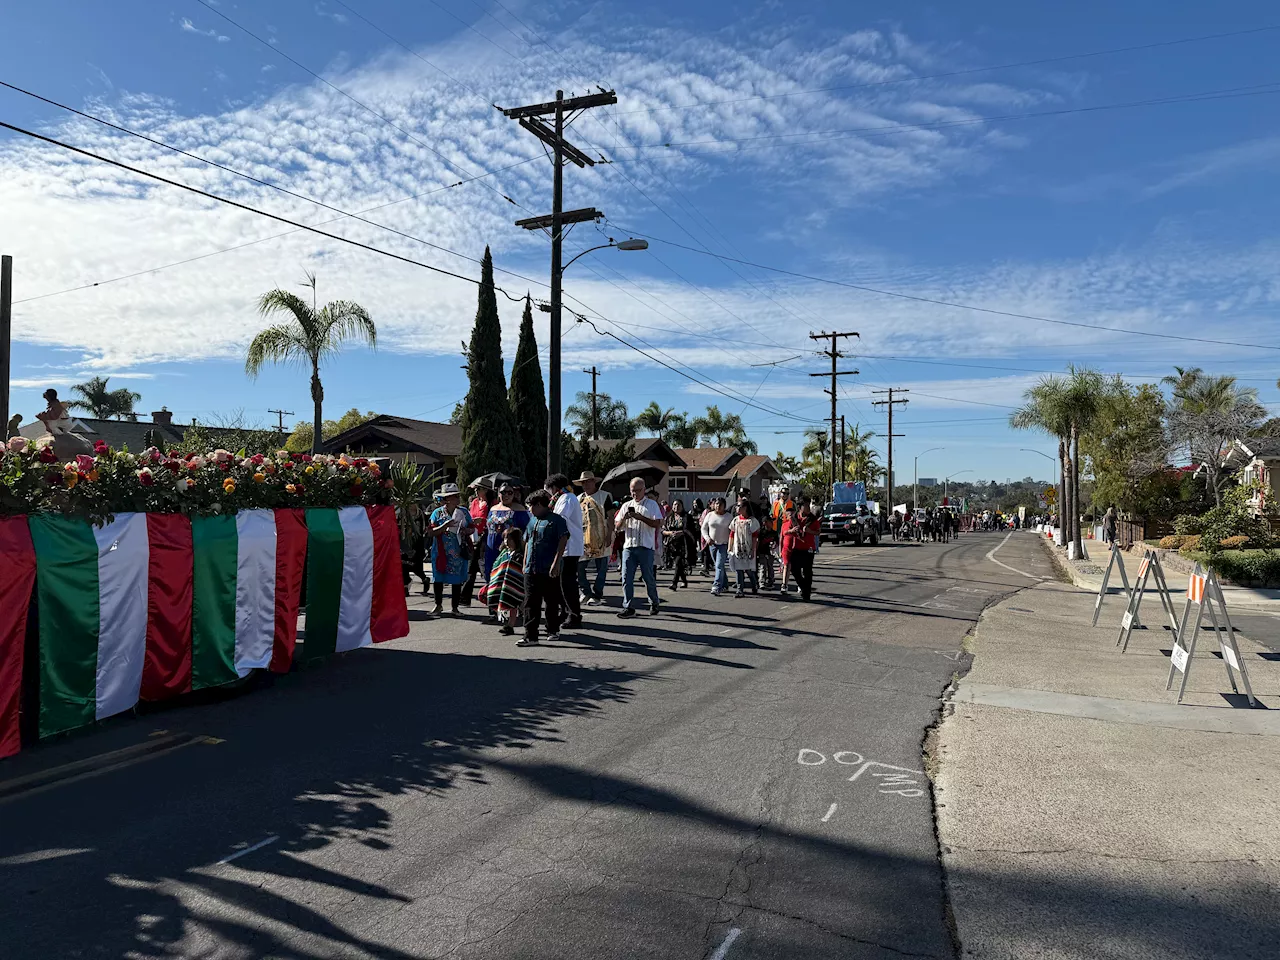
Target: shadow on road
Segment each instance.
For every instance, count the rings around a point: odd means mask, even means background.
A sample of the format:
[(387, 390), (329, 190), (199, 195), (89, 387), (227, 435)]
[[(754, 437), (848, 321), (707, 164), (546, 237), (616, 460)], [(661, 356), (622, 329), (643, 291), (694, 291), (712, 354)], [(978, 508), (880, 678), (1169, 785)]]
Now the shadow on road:
[[(6, 960), (78, 956), (157, 957), (185, 955), (194, 942), (219, 955), (319, 958), (359, 951), (390, 958), (419, 957), (351, 936), (316, 907), (262, 888), (264, 874), (306, 881), (328, 891), (394, 902), (408, 899), (391, 889), (312, 864), (295, 855), (347, 839), (373, 850), (391, 849), (392, 797), (443, 793), (462, 783), (483, 784), (487, 778), (476, 753), (497, 748), (524, 748), (559, 737), (558, 721), (588, 715), (631, 697), (629, 672), (539, 661), (382, 649), (359, 651), (287, 678), (254, 696), (195, 708), (172, 720), (224, 740), (6, 805), (0, 813), (0, 918)], [(224, 867), (216, 861), (267, 836), (279, 836), (271, 846)], [(322, 953), (291, 942), (303, 930), (331, 941)]]

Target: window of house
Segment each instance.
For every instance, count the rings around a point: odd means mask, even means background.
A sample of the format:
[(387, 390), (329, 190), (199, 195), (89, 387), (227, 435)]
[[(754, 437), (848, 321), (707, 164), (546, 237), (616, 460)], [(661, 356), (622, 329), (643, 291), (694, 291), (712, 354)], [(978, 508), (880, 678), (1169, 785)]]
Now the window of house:
[(670, 475), (669, 478), (669, 489), (674, 490), (689, 490), (688, 478), (685, 476)]

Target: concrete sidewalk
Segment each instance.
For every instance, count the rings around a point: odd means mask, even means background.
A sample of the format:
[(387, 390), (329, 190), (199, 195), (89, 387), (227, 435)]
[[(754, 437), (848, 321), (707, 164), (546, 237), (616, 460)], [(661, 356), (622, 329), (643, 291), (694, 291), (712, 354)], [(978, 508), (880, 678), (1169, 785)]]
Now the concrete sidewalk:
[(1123, 605), (1113, 597), (1105, 604), (1099, 627), (1090, 628), (1094, 595), (1065, 583), (1041, 582), (987, 610), (972, 636), (974, 666), (958, 685), (929, 749), (935, 768), (938, 828), (958, 938), (966, 958), (1161, 958), (1280, 958), (1280, 686), (1280, 657), (1248, 639), (1239, 641), (1255, 694), (1268, 709), (1247, 709), (1233, 696), (1212, 636), (1201, 635), (1184, 705), (1165, 690), (1171, 634), (1144, 600), (1149, 629), (1135, 631), (1127, 654), (1115, 647)]

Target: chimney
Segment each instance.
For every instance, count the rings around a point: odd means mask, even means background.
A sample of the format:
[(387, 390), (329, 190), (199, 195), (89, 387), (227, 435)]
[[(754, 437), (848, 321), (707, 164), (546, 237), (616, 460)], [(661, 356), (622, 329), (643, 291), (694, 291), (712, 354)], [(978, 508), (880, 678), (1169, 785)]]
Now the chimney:
[(155, 425), (164, 426), (168, 426), (172, 425), (172, 414), (166, 407), (162, 407), (160, 411), (152, 411), (151, 416)]

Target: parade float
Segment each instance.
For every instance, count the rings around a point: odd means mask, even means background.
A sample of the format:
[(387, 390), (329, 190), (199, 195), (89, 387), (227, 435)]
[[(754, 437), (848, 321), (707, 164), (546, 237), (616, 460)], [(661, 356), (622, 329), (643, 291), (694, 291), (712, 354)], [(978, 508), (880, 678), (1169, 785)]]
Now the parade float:
[[(62, 436), (34, 442), (17, 436), (0, 448), (0, 758), (18, 751), (23, 739), (52, 736), (131, 710), (142, 701), (157, 701), (237, 681), (257, 670), (288, 672), (297, 658), (309, 661), (407, 635), (408, 619), (401, 578), (399, 539), (389, 482), (377, 465), (364, 458), (288, 453), (244, 455), (222, 450), (200, 453), (112, 450), (103, 441), (72, 455)], [(305, 603), (304, 630), (299, 642), (299, 615)]]

